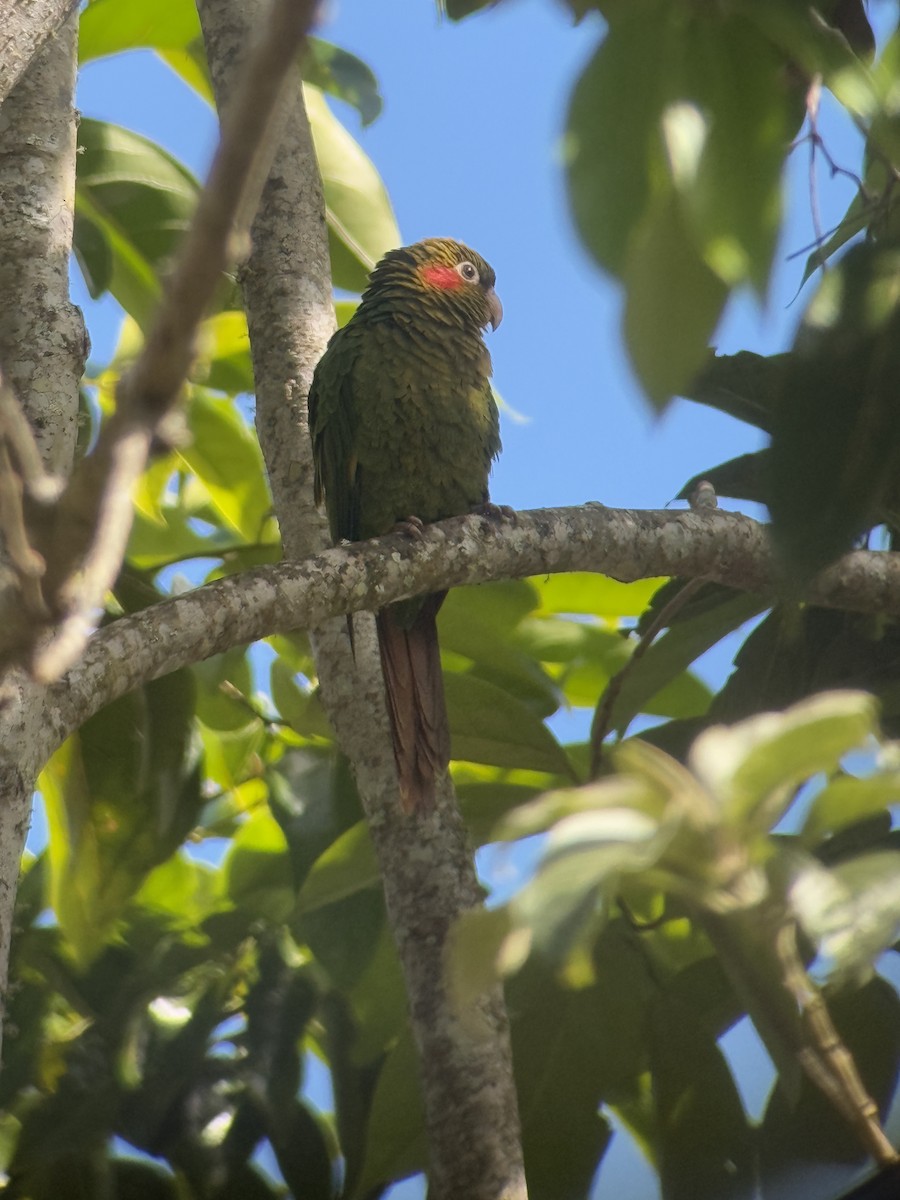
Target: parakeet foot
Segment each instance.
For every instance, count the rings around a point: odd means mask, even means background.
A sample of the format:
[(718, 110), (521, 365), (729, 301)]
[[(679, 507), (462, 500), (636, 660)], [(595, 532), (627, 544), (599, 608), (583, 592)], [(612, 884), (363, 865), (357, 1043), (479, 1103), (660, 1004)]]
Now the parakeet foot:
[(414, 515), (410, 515), (404, 519), (395, 523), (391, 531), (393, 533), (402, 533), (414, 540), (418, 540), (422, 538), (425, 529), (425, 525), (420, 518)]
[(476, 507), (473, 511), (476, 514), (481, 516), (490, 521), (498, 523), (515, 523), (517, 518), (516, 512), (512, 507), (504, 505), (498, 505), (489, 501)]

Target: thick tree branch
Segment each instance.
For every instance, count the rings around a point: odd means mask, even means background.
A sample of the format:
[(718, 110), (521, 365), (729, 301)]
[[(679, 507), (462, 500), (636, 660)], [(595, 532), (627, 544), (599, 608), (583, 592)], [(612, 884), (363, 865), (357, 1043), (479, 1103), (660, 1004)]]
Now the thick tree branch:
[[(302, 562), (263, 567), (211, 583), (111, 624), (94, 635), (82, 660), (65, 677), (46, 691), (46, 727), (38, 753), (41, 761), (91, 714), (143, 683), (238, 645), (291, 629), (315, 627), (337, 614), (373, 610), (402, 597), (455, 586), (569, 571), (599, 571), (623, 581), (672, 575), (710, 580), (776, 597), (774, 564), (765, 527), (741, 514), (611, 509), (591, 504), (577, 508), (548, 509), (519, 513), (515, 524), (494, 525), (478, 517), (457, 518), (429, 527), (414, 544), (401, 534), (330, 550)], [(824, 571), (809, 590), (808, 599), (820, 606), (900, 617), (900, 552), (853, 551)]]
[(0, 104), (11, 93), (44, 43), (58, 31), (65, 20), (78, 6), (78, 0), (28, 0), (27, 4), (19, 0), (0, 0)]

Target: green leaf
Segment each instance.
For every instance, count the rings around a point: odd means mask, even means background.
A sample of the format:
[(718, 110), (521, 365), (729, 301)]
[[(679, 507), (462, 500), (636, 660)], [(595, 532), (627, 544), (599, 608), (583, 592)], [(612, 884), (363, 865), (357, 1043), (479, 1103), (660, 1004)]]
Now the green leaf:
[(581, 238), (600, 265), (620, 278), (625, 272), (633, 235), (650, 205), (652, 178), (662, 158), (659, 121), (664, 104), (666, 80), (671, 68), (673, 8), (665, 3), (659, 3), (621, 10), (576, 85), (569, 110), (565, 144), (570, 202)]
[(294, 907), (294, 884), (287, 843), (281, 828), (267, 809), (259, 809), (241, 826), (232, 841), (230, 849), (223, 866), (225, 886), (228, 898), (237, 906), (250, 913), (277, 922), (285, 919)]
[(185, 168), (153, 142), (121, 127), (83, 117), (79, 123), (76, 192), (76, 209), (81, 240), (76, 244), (76, 254), (85, 264), (85, 273), (95, 284), (104, 283), (127, 312), (144, 328), (155, 311), (161, 293), (160, 274), (188, 225), (196, 204), (197, 182)]
[(766, 505), (768, 497), (770, 450), (766, 448), (738, 456), (717, 466), (705, 469), (694, 476), (682, 487), (678, 494), (677, 499), (688, 500), (701, 481), (710, 482), (718, 496), (745, 500)]
[(313, 37), (308, 39), (306, 53), (303, 60), (303, 77), (305, 81), (352, 105), (358, 110), (364, 125), (368, 125), (378, 117), (382, 108), (382, 101), (376, 78), (370, 68), (356, 56), (328, 42)]
[(520, 1108), (529, 1196), (537, 1200), (579, 1200), (587, 1194), (610, 1138), (610, 1129), (600, 1110), (603, 1103), (633, 1095), (640, 1075), (646, 1070), (646, 1005), (658, 987), (648, 968), (648, 960), (635, 944), (634, 935), (618, 919), (605, 928), (592, 952), (597, 981), (576, 991), (565, 987), (534, 959), (507, 984), (508, 1005), (512, 1016), (512, 1046)]
[[(759, 613), (766, 605), (765, 601), (751, 594), (742, 593), (724, 599), (721, 603), (693, 617), (674, 624), (654, 642), (626, 678), (613, 709), (613, 726), (623, 733), (636, 714), (650, 711), (648, 703), (681, 675), (693, 661), (728, 634)], [(670, 713), (665, 715), (703, 715), (689, 709), (681, 713)]]
[(723, 822), (747, 835), (748, 831), (764, 832), (774, 825), (793, 800), (796, 786), (820, 771), (833, 772), (844, 755), (861, 746), (876, 731), (877, 703), (869, 693), (847, 691), (826, 692), (801, 702), (782, 713), (764, 713), (729, 727), (716, 726), (705, 731), (695, 742), (688, 759), (692, 769), (721, 807)]
[(900, 772), (893, 770), (860, 779), (851, 775), (841, 775), (829, 781), (813, 800), (802, 827), (801, 840), (807, 848), (814, 849), (827, 837), (868, 818), (885, 812), (900, 801)]
[(873, 206), (871, 201), (866, 199), (861, 192), (855, 195), (844, 216), (828, 239), (811, 252), (807, 259), (801, 282), (801, 288), (813, 274), (827, 262), (835, 253), (860, 232), (867, 227), (873, 215)]
[(253, 393), (255, 387), (246, 318), (242, 311), (224, 311), (209, 318), (200, 325), (197, 341), (197, 356), (191, 374), (192, 379), (212, 389), (223, 391), (233, 396), (243, 393)]
[(770, 511), (783, 569), (793, 587), (801, 587), (814, 573), (851, 546), (853, 538), (876, 522), (880, 508), (896, 490), (895, 480), (900, 469), (900, 409), (895, 402), (900, 382), (900, 251), (864, 244), (852, 247), (837, 267), (826, 276), (807, 311), (785, 374), (783, 399), (776, 409), (770, 460)]
[(369, 272), (386, 251), (400, 244), (401, 238), (385, 188), (369, 158), (331, 112), (320, 89), (306, 84), (304, 93), (324, 188), (333, 281), (336, 288), (351, 291), (362, 291), (366, 286)]
[(732, 287), (749, 280), (760, 293), (764, 293), (775, 248), (781, 214), (780, 177), (790, 133), (783, 60), (768, 38), (738, 14), (710, 10), (684, 28), (683, 72), (678, 93), (663, 114), (662, 121), (672, 179), (683, 202), (682, 211), (694, 245), (706, 263), (722, 281)]
[(257, 438), (230, 399), (215, 398), (195, 388), (188, 411), (188, 423), (193, 439), (189, 446), (177, 452), (177, 456), (186, 468), (195, 474), (207, 493), (217, 514), (225, 525), (251, 543), (260, 540), (272, 506)]
[(457, 759), (572, 776), (572, 768), (565, 752), (541, 720), (520, 701), (495, 685), (468, 674), (450, 672), (445, 675), (445, 688), (452, 739), (452, 756)]
[(192, 42), (202, 38), (196, 7), (187, 0), (130, 0), (126, 5), (117, 0), (92, 0), (81, 15), (79, 26), (79, 60), (82, 64), (95, 59), (128, 50), (143, 47), (158, 49), (182, 49)]
[[(785, 1180), (808, 1179), (813, 1169), (821, 1183), (816, 1185), (820, 1194), (841, 1194), (851, 1182), (847, 1172), (828, 1171), (827, 1164), (862, 1163), (867, 1155), (852, 1127), (807, 1077), (803, 1076), (799, 1097), (791, 1097), (781, 1086), (773, 1089), (760, 1130), (763, 1195), (784, 1195)], [(864, 1083), (883, 1117), (895, 1092), (900, 1060), (900, 1002), (892, 985), (877, 977), (861, 988), (844, 991), (828, 1000), (829, 1011), (839, 1035), (849, 1051)]]
[(626, 291), (624, 330), (632, 364), (649, 399), (658, 408), (684, 389), (705, 359), (708, 347), (729, 291), (720, 278), (707, 266), (692, 243), (682, 206), (673, 191), (660, 197), (647, 212), (630, 241), (622, 276)]
[(319, 1121), (302, 1101), (296, 1100), (283, 1110), (275, 1110), (270, 1116), (269, 1136), (280, 1171), (292, 1194), (305, 1200), (331, 1200), (334, 1195), (333, 1182), (334, 1169), (328, 1147), (325, 1131)]
[(564, 817), (549, 832), (547, 847), (533, 879), (509, 902), (514, 927), (529, 929), (535, 948), (551, 962), (562, 964), (604, 919), (604, 902), (623, 875), (656, 865), (676, 831), (676, 820), (658, 821), (636, 807), (609, 806)]
[[(197, 716), (210, 728), (219, 731), (242, 731), (249, 725), (256, 726), (260, 723), (239, 697), (249, 697), (252, 693), (252, 675), (245, 647), (235, 647), (230, 650), (194, 665), (191, 669), (198, 685)], [(238, 694), (238, 698), (228, 693), (232, 687)]]
[(667, 1200), (694, 1200), (698, 1197), (714, 1197), (723, 1200), (740, 1200), (753, 1192), (756, 1167), (754, 1136), (746, 1117), (738, 1090), (713, 1034), (698, 1021), (696, 1012), (669, 993), (662, 993), (650, 1007), (650, 1064), (656, 1120), (657, 1150), (662, 1192)]
[(310, 912), (379, 883), (380, 876), (374, 850), (366, 823), (361, 820), (340, 836), (321, 854), (307, 876), (297, 898), (297, 912), (302, 913)]
[(42, 776), (41, 787), (47, 807), (49, 829), (50, 901), (78, 964), (85, 967), (101, 949), (122, 911), (150, 871), (169, 856), (195, 822), (200, 805), (199, 776), (191, 733), (193, 689), (189, 673), (177, 672), (111, 704), (90, 720), (55, 754)]
[(788, 896), (805, 933), (817, 947), (830, 981), (834, 985), (864, 979), (870, 975), (878, 957), (895, 942), (900, 934), (900, 853), (893, 851), (878, 851), (859, 855), (828, 868), (811, 859), (805, 859), (795, 873)]
[(686, 398), (716, 409), (767, 432), (771, 429), (772, 414), (783, 393), (783, 377), (789, 355), (785, 353), (767, 356), (747, 351), (742, 351), (732, 355), (719, 355), (711, 353), (706, 363), (682, 393)]
[(537, 662), (513, 643), (513, 637), (523, 614), (531, 611), (535, 603), (534, 591), (526, 582), (453, 589), (442, 606), (438, 620), (441, 651), (450, 666), (456, 654), (465, 660), (460, 666), (524, 701), (532, 712), (543, 718), (557, 710), (560, 696), (553, 682)]
[(417, 1057), (411, 1034), (405, 1033), (388, 1055), (379, 1074), (369, 1117), (364, 1161), (352, 1195), (353, 1200), (361, 1200), (389, 1183), (424, 1170), (429, 1161)]
[(659, 578), (644, 579), (630, 583), (624, 583), (599, 573), (587, 572), (575, 572), (529, 579), (529, 586), (536, 590), (539, 600), (538, 615), (555, 614), (589, 614), (611, 621), (624, 617), (637, 617), (646, 609), (653, 595), (663, 581)]

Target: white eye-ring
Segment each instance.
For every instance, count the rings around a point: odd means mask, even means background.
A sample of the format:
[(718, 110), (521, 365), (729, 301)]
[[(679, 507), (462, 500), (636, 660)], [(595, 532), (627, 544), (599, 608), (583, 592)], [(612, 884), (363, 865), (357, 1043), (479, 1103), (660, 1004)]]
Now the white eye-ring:
[(479, 283), (479, 273), (474, 264), (469, 261), (463, 261), (456, 266), (455, 270), (467, 283)]

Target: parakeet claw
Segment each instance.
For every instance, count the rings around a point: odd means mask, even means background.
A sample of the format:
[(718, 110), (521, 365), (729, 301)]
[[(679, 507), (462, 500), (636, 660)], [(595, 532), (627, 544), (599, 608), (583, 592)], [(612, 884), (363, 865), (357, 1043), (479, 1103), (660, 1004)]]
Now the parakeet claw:
[(424, 533), (425, 526), (421, 519), (413, 514), (404, 519), (396, 522), (391, 531), (393, 533), (402, 533), (414, 540), (420, 540)]
[(517, 518), (516, 512), (512, 507), (505, 505), (498, 505), (492, 502), (488, 501), (473, 510), (474, 513), (483, 517), (490, 521), (501, 523), (515, 523)]

